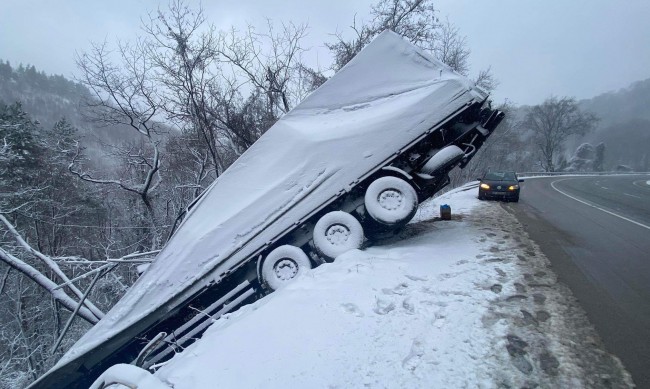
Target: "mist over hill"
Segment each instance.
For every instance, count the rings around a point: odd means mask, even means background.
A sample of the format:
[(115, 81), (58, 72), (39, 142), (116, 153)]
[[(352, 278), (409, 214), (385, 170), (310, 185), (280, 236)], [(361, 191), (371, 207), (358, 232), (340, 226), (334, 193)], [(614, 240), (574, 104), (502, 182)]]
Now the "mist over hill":
[(80, 113), (80, 102), (89, 95), (85, 87), (68, 79), (61, 75), (48, 75), (42, 71), (38, 71), (33, 65), (25, 66), (21, 64), (14, 69), (10, 63), (0, 60), (0, 100), (5, 104), (11, 104), (17, 101), (21, 102), (24, 109), (28, 112), (46, 128), (52, 127), (64, 115), (68, 121), (76, 126), (86, 124)]
[(0, 60), (0, 103), (7, 105), (20, 102), (31, 118), (38, 121), (43, 129), (51, 129), (57, 121), (63, 118), (79, 130), (78, 134), (89, 148), (96, 147), (98, 142), (110, 144), (133, 139), (132, 130), (118, 126), (107, 126), (99, 127), (84, 117), (85, 102), (92, 97), (86, 87), (61, 75), (50, 75), (38, 70), (32, 65), (25, 66), (21, 64), (14, 68), (9, 61)]
[[(605, 146), (605, 151), (603, 167), (604, 171), (614, 171), (618, 168), (629, 169), (637, 171), (650, 171), (650, 98), (650, 79), (635, 82), (628, 86), (615, 91), (607, 92), (591, 98), (578, 101), (578, 105), (581, 110), (595, 114), (599, 119), (594, 130), (583, 136), (573, 136), (566, 141), (564, 149), (559, 159), (567, 161), (574, 157), (578, 148), (585, 143), (589, 143), (594, 148), (602, 142)], [(517, 129), (513, 132), (530, 147), (531, 132), (521, 125), (527, 113), (533, 107), (526, 105), (509, 107), (508, 118)], [(513, 164), (509, 169), (521, 171), (530, 168), (530, 160), (521, 165)], [(538, 170), (534, 166), (531, 170)]]
[[(44, 129), (50, 128), (63, 117), (79, 130), (79, 134), (88, 148), (95, 148), (98, 143), (115, 144), (134, 139), (134, 135), (131, 130), (117, 126), (99, 127), (84, 117), (84, 101), (90, 98), (90, 93), (86, 87), (61, 75), (49, 75), (31, 65), (14, 67), (7, 61), (0, 60), (0, 103), (11, 104), (19, 100), (33, 119), (38, 120)], [(579, 145), (589, 143), (595, 146), (603, 141), (606, 148), (604, 166), (606, 170), (613, 170), (619, 165), (625, 165), (637, 171), (650, 171), (649, 160), (650, 136), (650, 79), (645, 79), (615, 91), (607, 92), (592, 98), (579, 101), (579, 107), (596, 115), (601, 119), (594, 131), (582, 137), (574, 138), (566, 144), (565, 158), (569, 159)], [(512, 107), (509, 115), (513, 123), (519, 122), (525, 116), (528, 106)], [(524, 130), (519, 136), (527, 138)]]
[(590, 99), (580, 101), (581, 107), (594, 113), (601, 119), (595, 131), (578, 140), (582, 142), (588, 142), (595, 145), (601, 142), (606, 144), (605, 166), (614, 167), (618, 165), (625, 165), (637, 171), (650, 171), (649, 152), (650, 154), (650, 79), (645, 80), (636, 82), (627, 87), (616, 91), (605, 93)]

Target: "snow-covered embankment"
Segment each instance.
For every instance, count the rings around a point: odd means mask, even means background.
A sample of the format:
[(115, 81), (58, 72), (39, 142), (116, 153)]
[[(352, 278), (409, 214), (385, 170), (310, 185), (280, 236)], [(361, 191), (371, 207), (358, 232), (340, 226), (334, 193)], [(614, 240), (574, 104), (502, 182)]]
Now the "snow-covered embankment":
[[(526, 236), (518, 222), (495, 202), (478, 202), (475, 187), (470, 185), (423, 204), (416, 219), (400, 236), (382, 245), (343, 254), (334, 263), (322, 265), (291, 285), (215, 322), (200, 340), (160, 369), (155, 375), (175, 388), (393, 387), (397, 388), (442, 387), (573, 387), (626, 386), (630, 380), (616, 359), (601, 350), (599, 341), (567, 289), (558, 285), (546, 259)], [(452, 206), (452, 221), (432, 220), (443, 202)]]

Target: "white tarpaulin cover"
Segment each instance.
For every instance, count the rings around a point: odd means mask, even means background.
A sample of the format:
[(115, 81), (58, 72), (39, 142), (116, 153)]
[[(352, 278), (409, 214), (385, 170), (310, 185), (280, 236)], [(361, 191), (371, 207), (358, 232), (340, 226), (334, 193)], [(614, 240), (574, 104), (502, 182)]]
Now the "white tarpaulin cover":
[(208, 275), (213, 278), (249, 257), (256, 250), (330, 199), (358, 178), (379, 165), (400, 149), (470, 102), (484, 100), (487, 96), (467, 79), (393, 32), (383, 32), (340, 71), (273, 126), (220, 177), (190, 212), (183, 223), (149, 268), (107, 315), (77, 342), (59, 362), (58, 367), (79, 357), (127, 328), (162, 306), (172, 306), (203, 286), (197, 280)]

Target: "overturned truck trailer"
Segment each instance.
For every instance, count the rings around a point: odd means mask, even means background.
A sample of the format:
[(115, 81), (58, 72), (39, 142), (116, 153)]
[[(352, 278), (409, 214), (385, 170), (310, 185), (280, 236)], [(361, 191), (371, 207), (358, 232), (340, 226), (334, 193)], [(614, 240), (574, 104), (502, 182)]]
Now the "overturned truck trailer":
[(371, 240), (390, 234), (402, 227), (413, 217), (419, 203), (433, 195), (449, 183), (448, 173), (456, 166), (464, 167), (503, 118), (503, 113), (490, 109), (487, 93), (431, 56), (388, 30), (380, 35), (334, 76), (275, 124), (218, 179), (192, 208), (183, 222), (149, 268), (107, 315), (75, 344), (50, 371), (33, 384), (32, 388), (86, 387), (107, 368), (117, 363), (133, 363), (148, 368), (168, 359), (199, 336), (213, 319), (282, 286), (308, 269)]

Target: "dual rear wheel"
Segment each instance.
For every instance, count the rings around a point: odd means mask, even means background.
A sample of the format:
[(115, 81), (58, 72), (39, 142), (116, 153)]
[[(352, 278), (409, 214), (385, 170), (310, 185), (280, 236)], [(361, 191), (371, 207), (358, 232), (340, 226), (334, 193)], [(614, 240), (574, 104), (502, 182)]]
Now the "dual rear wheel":
[[(384, 176), (377, 179), (370, 184), (365, 193), (364, 203), (367, 214), (376, 223), (389, 228), (398, 228), (408, 223), (416, 213), (418, 204), (418, 197), (414, 188), (405, 180), (395, 177)], [(316, 223), (313, 232), (313, 244), (317, 254), (327, 260), (331, 260), (348, 251), (361, 248), (364, 240), (364, 230), (362, 225), (356, 217), (349, 213), (341, 211), (334, 211), (325, 214)], [(267, 255), (262, 264), (261, 275), (266, 286), (272, 290), (276, 290), (286, 285), (312, 268), (312, 264), (307, 255), (301, 248), (290, 245), (284, 245), (276, 248)]]

